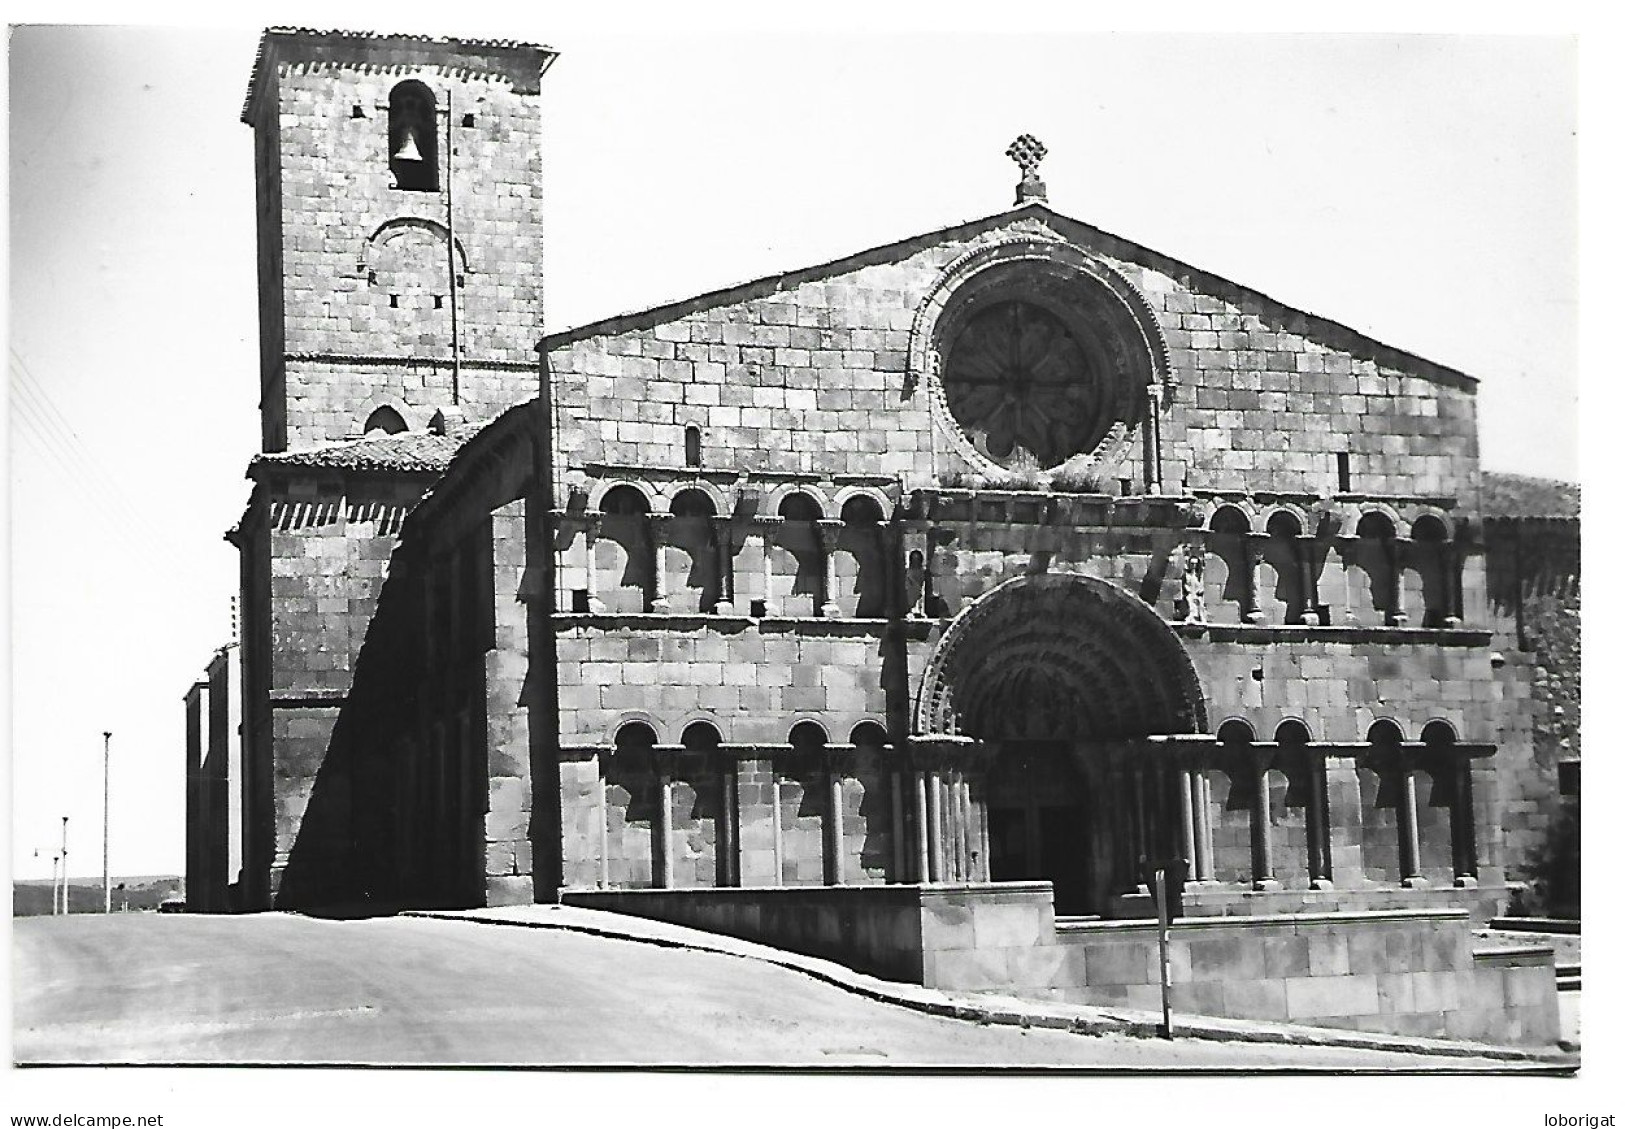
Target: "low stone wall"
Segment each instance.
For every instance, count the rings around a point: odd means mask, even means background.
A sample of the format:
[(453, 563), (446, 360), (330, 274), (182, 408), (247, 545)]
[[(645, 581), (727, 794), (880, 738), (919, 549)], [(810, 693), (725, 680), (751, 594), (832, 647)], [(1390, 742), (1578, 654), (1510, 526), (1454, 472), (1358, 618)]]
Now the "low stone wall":
[[(1456, 1036), (1497, 1042), (1551, 1044), (1558, 1037), (1555, 977), (1550, 948), (1472, 953), (1469, 916), (1465, 910), (1404, 910), (1346, 913), (1190, 918), (1176, 922), (1170, 932), (1171, 1002), (1174, 1011), (1426, 1036)], [(1081, 1003), (1160, 1008), (1155, 924), (1148, 921), (1060, 922), (1059, 942), (1079, 953), (1055, 980), (1017, 986), (1016, 993)], [(1509, 951), (1521, 954), (1515, 966), (1503, 955)]]
[(1029, 979), (1034, 950), (1054, 946), (1055, 926), (1049, 882), (923, 886), (911, 885), (863, 885), (832, 887), (767, 887), (648, 890), (565, 890), (560, 897), (565, 903), (672, 922), (832, 960), (886, 978), (947, 988), (989, 991), (1007, 983), (1011, 974)]
[[(1483, 925), (1496, 916), (1507, 903), (1508, 893), (1503, 883), (1470, 887), (1432, 886), (1405, 888), (1392, 886), (1342, 887), (1322, 889), (1292, 888), (1277, 890), (1249, 890), (1230, 885), (1206, 885), (1191, 883), (1184, 887), (1184, 908), (1186, 917), (1303, 914), (1405, 910), (1467, 909), (1474, 923)], [(1155, 915), (1151, 899), (1148, 895), (1120, 895), (1113, 903), (1110, 917), (1142, 919)]]
[(920, 887), (870, 885), (843, 887), (763, 887), (655, 890), (564, 890), (560, 898), (564, 903), (675, 923), (829, 959), (878, 976), (915, 983), (922, 983)]
[[(669, 921), (837, 961), (870, 974), (948, 990), (988, 992), (1084, 1004), (1160, 1010), (1159, 951), (1154, 921), (1055, 919), (1048, 882), (963, 885), (564, 891), (565, 903)], [(1534, 946), (1473, 953), (1469, 914), (1463, 909), (1412, 909), (1343, 913), (1191, 917), (1175, 922), (1170, 932), (1171, 1004), (1176, 1013), (1266, 1020), (1502, 1043), (1550, 1045), (1559, 1035), (1553, 950)]]

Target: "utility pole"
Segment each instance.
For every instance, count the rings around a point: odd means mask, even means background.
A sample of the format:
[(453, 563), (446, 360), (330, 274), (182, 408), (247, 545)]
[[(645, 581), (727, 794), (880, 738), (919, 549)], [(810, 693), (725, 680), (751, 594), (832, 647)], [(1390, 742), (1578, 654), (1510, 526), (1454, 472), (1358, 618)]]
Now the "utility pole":
[(104, 915), (111, 913), (111, 894), (108, 845), (109, 841), (109, 779), (110, 731), (104, 731), (104, 799), (103, 856)]
[(60, 870), (61, 858), (60, 853), (52, 856), (53, 869), (52, 876), (52, 916), (58, 915), (60, 896), (59, 892), (60, 882)]
[(61, 852), (63, 876), (62, 881), (62, 912), (65, 916), (70, 912), (69, 905), (69, 894), (67, 836), (68, 818), (65, 814), (62, 818), (62, 848)]

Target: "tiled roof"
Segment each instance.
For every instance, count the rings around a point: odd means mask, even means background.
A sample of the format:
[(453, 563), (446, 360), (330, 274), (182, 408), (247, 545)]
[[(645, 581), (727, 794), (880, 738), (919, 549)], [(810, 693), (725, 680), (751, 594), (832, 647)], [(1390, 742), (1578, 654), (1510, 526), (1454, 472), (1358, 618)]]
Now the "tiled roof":
[(1481, 504), (1484, 517), (1492, 518), (1579, 518), (1581, 489), (1578, 484), (1552, 479), (1520, 475), (1484, 472), (1481, 477)]
[(423, 432), (368, 435), (362, 438), (298, 450), (257, 455), (250, 463), (250, 477), (261, 467), (297, 467), (342, 470), (416, 473), (443, 473), (460, 446), (481, 429), (479, 423), (457, 426), (445, 435)]

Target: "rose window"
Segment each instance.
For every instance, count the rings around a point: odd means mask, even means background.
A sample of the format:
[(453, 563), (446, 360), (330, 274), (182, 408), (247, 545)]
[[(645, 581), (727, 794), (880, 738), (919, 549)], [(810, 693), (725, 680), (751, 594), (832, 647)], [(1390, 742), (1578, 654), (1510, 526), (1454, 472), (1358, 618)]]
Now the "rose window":
[(1098, 445), (1111, 422), (1102, 384), (1096, 379), (1084, 348), (1060, 319), (1044, 307), (1020, 299), (995, 303), (971, 316), (953, 340), (942, 369), (942, 385), (949, 411), (979, 452), (1007, 468), (1051, 468)]

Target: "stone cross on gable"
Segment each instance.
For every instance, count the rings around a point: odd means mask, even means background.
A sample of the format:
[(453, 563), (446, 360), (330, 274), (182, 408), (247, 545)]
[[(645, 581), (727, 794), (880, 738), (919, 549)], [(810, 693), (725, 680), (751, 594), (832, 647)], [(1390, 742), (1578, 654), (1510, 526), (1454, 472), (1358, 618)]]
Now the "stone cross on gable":
[(1044, 183), (1037, 175), (1038, 166), (1047, 154), (1046, 146), (1031, 134), (1023, 133), (1007, 148), (1006, 153), (1020, 168), (1022, 176), (1017, 188), (1016, 205), (1035, 200), (1048, 200)]

